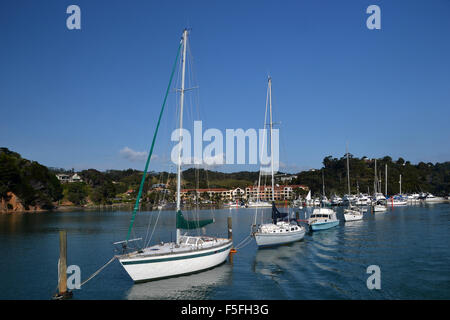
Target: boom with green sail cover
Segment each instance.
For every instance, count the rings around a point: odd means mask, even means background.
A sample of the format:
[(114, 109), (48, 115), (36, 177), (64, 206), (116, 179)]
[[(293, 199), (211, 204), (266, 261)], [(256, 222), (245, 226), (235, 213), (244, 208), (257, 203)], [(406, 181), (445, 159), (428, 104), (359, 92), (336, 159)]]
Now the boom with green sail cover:
[(181, 212), (182, 211), (178, 211), (176, 217), (176, 228), (179, 229), (194, 229), (201, 228), (205, 226), (214, 222), (214, 220), (213, 219), (199, 220), (186, 220)]

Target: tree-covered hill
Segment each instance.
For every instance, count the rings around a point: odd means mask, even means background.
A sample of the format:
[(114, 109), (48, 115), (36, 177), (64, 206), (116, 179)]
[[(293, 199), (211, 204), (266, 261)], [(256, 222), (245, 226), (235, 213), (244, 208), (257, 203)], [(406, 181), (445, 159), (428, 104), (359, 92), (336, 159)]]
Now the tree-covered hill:
[(19, 197), (25, 209), (29, 209), (29, 206), (35, 206), (44, 209), (49, 209), (53, 208), (53, 202), (60, 200), (63, 195), (61, 186), (56, 176), (45, 167), (37, 162), (24, 159), (17, 153), (11, 151), (6, 148), (0, 148), (0, 198), (8, 200), (8, 193), (11, 192)]
[[(74, 174), (73, 170), (48, 168), (34, 161), (23, 159), (20, 155), (5, 148), (0, 148), (0, 199), (8, 200), (8, 195), (11, 191), (19, 198), (25, 208), (31, 206), (51, 210), (57, 201), (76, 205), (97, 204), (111, 204), (117, 202), (134, 202), (144, 172), (135, 169), (99, 171), (91, 168), (77, 173), (84, 181), (61, 184), (55, 175), (57, 173)], [(402, 174), (402, 193), (420, 192), (430, 192), (436, 195), (448, 195), (450, 190), (450, 162), (432, 164), (423, 162), (413, 164), (401, 158), (395, 161), (388, 156), (377, 160), (378, 176), (381, 180), (381, 192), (385, 192), (385, 163), (388, 167), (388, 195), (399, 193), (399, 175)], [(347, 192), (346, 155), (340, 158), (325, 157), (322, 169), (299, 172), (289, 183), (307, 185), (314, 195), (322, 194), (322, 171), (324, 176), (326, 196), (335, 194), (343, 195)], [(182, 188), (230, 188), (252, 186), (258, 181), (259, 172), (250, 172), (246, 171), (230, 173), (226, 173), (202, 169), (198, 170), (190, 168), (182, 172)], [(351, 192), (356, 194), (358, 186), (360, 191), (373, 193), (375, 160), (366, 157), (358, 158), (349, 155)], [(161, 172), (149, 172), (144, 185), (143, 201), (153, 203), (158, 196), (152, 184), (165, 184), (170, 191), (165, 199), (169, 201), (174, 201), (176, 178), (175, 173)], [(261, 180), (261, 184), (270, 185), (270, 177), (266, 176)]]
[[(434, 164), (421, 162), (415, 165), (401, 158), (394, 162), (390, 156), (386, 156), (377, 160), (377, 171), (379, 179), (381, 179), (381, 188), (380, 192), (385, 192), (385, 166), (387, 163), (388, 171), (388, 195), (398, 194), (400, 190), (400, 175), (402, 175), (402, 193), (426, 192), (430, 192), (436, 195), (447, 195), (450, 191), (450, 162), (438, 163)], [(309, 186), (313, 194), (322, 194), (322, 170), (323, 170), (325, 185), (325, 192), (328, 196), (335, 193), (340, 195), (348, 193), (347, 178), (347, 169), (346, 155), (338, 159), (331, 156), (324, 158), (322, 169), (300, 172), (292, 183), (300, 183)], [(373, 194), (375, 175), (375, 160), (366, 157), (358, 158), (349, 155), (350, 178), (351, 192), (356, 194), (359, 185), (359, 191), (365, 193), (369, 190)]]
[(244, 171), (232, 173), (226, 173), (208, 170), (201, 169), (197, 170), (192, 168), (183, 171), (182, 175), (185, 188), (229, 188), (244, 187), (249, 185), (253, 185), (258, 179), (259, 172), (252, 172)]

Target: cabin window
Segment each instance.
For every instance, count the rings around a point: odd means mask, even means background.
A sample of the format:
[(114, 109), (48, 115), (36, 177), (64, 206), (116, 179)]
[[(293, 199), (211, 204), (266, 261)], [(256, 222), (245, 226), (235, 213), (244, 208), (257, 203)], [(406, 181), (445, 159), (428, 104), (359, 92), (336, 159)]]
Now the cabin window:
[(186, 243), (188, 238), (183, 236), (180, 238), (180, 244), (185, 243)]
[(189, 238), (187, 242), (189, 244), (196, 244), (197, 239), (195, 238)]

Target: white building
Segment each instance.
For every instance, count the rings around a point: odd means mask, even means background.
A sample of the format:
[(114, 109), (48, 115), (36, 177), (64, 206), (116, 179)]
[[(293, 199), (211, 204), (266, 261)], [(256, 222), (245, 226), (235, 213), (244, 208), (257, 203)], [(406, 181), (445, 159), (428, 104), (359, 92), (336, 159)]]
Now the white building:
[(56, 174), (56, 176), (61, 183), (68, 183), (77, 182), (81, 182), (83, 181), (79, 175), (75, 173), (75, 174), (72, 175), (68, 174)]

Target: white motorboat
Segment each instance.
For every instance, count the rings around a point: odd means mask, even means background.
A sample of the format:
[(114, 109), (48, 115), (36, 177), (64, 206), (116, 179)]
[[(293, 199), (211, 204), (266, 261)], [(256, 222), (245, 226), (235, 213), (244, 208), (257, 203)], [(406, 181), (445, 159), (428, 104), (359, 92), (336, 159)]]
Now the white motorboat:
[(308, 224), (313, 231), (323, 230), (331, 228), (336, 226), (339, 224), (339, 220), (337, 219), (335, 211), (329, 208), (316, 208), (311, 215), (308, 220)]
[(336, 195), (332, 196), (331, 201), (331, 205), (336, 206), (341, 205), (342, 203), (342, 198), (338, 196), (335, 194)]
[(369, 196), (365, 194), (360, 194), (357, 198), (355, 202), (355, 205), (360, 206), (366, 206), (371, 204), (371, 200)]
[(426, 203), (430, 203), (445, 202), (448, 200), (443, 197), (437, 197), (430, 193), (428, 193), (425, 197), (423, 201)]

